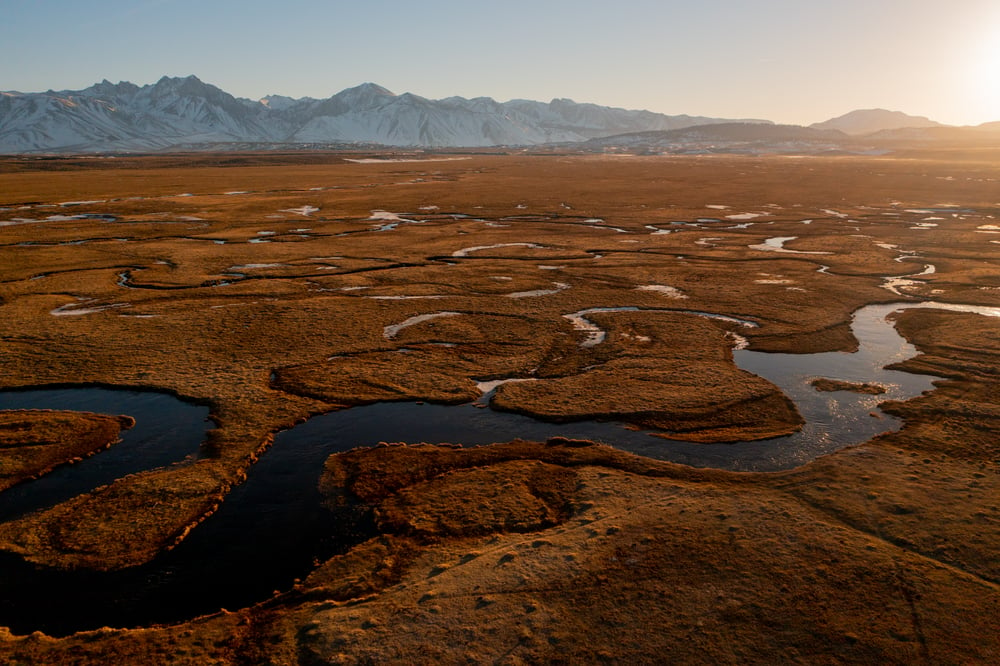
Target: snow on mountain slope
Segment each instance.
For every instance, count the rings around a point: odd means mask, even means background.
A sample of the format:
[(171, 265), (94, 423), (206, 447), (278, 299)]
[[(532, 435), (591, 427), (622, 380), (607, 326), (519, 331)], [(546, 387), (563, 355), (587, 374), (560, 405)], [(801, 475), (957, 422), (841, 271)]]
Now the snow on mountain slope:
[(278, 111), (290, 108), (301, 101), (316, 101), (311, 98), (304, 98), (300, 100), (286, 96), (278, 95), (269, 95), (262, 98), (257, 102), (271, 110)]
[(503, 105), (511, 114), (515, 114), (525, 122), (535, 124), (551, 132), (569, 132), (580, 135), (585, 139), (642, 131), (664, 131), (705, 124), (737, 122), (768, 123), (760, 120), (736, 121), (731, 120), (683, 115), (671, 116), (644, 111), (635, 111), (575, 102), (565, 99), (555, 99), (548, 103), (525, 100), (514, 100)]
[(352, 88), (317, 105), (311, 110), (311, 116), (293, 136), (296, 141), (350, 140), (390, 145), (443, 147), (450, 146), (532, 145), (552, 141), (576, 141), (583, 137), (573, 131), (553, 131), (511, 116), (502, 105), (488, 98), (469, 100), (454, 97), (435, 101), (411, 94), (396, 95), (373, 92), (363, 94)]
[(126, 82), (115, 85), (105, 81), (85, 90), (23, 94), (6, 94), (0, 97), (0, 152), (142, 150), (163, 148), (185, 141), (202, 141), (273, 140), (271, 124), (262, 122), (267, 109), (260, 104), (249, 105), (192, 76), (185, 78), (163, 78), (155, 84), (139, 87)]
[(547, 103), (518, 100), (502, 103), (489, 98), (432, 100), (408, 93), (399, 95), (369, 82), (321, 100), (273, 95), (257, 101), (237, 98), (190, 75), (184, 78), (164, 77), (154, 84), (140, 86), (127, 82), (113, 84), (106, 80), (80, 91), (0, 94), (0, 153), (152, 150), (201, 144), (310, 142), (315, 143), (375, 143), (394, 146), (463, 147), (571, 142), (627, 132), (675, 129), (725, 120), (624, 110), (560, 99)]

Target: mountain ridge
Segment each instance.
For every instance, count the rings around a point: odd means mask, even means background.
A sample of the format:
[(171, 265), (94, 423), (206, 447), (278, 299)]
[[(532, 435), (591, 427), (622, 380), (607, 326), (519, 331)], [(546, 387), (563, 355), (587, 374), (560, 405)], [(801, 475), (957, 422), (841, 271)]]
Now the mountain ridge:
[[(377, 84), (365, 83), (341, 91), (325, 99), (299, 98), (273, 95), (257, 100), (238, 98), (192, 75), (184, 77), (161, 77), (157, 82), (141, 86), (125, 81), (114, 84), (106, 79), (85, 89), (26, 93), (11, 91), (0, 94), (0, 152), (93, 152), (167, 150), (174, 146), (235, 143), (372, 144), (399, 147), (464, 147), (519, 146), (573, 142), (631, 131), (677, 129), (693, 125), (733, 122), (727, 119), (683, 115), (676, 116), (556, 99), (547, 103), (528, 100), (497, 101), (487, 97), (433, 100), (410, 93), (396, 94)], [(766, 125), (766, 120), (747, 120)]]
[(862, 136), (885, 130), (891, 130), (915, 128), (946, 127), (944, 125), (923, 116), (914, 116), (898, 111), (876, 108), (874, 109), (858, 109), (828, 120), (810, 125), (810, 128), (822, 130), (838, 130), (853, 136)]
[(519, 99), (499, 102), (490, 97), (429, 99), (409, 92), (398, 94), (369, 81), (322, 99), (271, 95), (255, 100), (237, 97), (190, 74), (183, 77), (164, 76), (149, 85), (103, 80), (84, 89), (26, 93), (15, 91), (0, 92), (0, 153), (65, 152), (131, 152), (265, 147), (374, 146), (413, 148), (473, 148), (507, 146), (578, 145), (586, 151), (619, 144), (645, 150), (702, 147), (713, 150), (736, 146), (741, 148), (818, 151), (857, 149), (858, 141), (891, 142), (974, 141), (976, 136), (994, 138), (1000, 131), (1000, 121), (967, 128), (945, 125), (923, 117), (882, 109), (861, 109), (809, 126), (779, 125), (767, 120), (662, 114), (555, 98), (547, 102)]

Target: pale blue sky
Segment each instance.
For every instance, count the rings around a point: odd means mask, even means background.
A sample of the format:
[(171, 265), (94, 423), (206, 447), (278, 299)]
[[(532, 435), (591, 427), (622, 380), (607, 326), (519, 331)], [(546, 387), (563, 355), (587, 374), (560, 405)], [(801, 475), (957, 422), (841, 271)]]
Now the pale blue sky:
[(499, 100), (525, 98), (547, 101), (554, 97), (677, 114), (764, 118), (807, 125), (858, 108), (886, 107), (958, 125), (1000, 120), (1000, 0), (617, 0), (613, 2), (590, 0), (369, 0), (365, 1), (249, 0), (0, 0), (0, 90), (80, 89), (106, 78), (144, 84), (165, 76), (195, 75), (233, 94), (254, 99), (269, 94), (322, 97), (366, 81), (432, 98), (489, 96)]

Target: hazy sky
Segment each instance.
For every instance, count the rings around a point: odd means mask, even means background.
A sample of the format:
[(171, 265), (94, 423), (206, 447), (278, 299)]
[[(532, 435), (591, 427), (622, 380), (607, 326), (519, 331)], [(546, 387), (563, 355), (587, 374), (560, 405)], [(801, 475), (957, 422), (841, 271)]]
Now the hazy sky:
[(667, 113), (767, 119), (807, 125), (859, 108), (887, 107), (957, 125), (1000, 120), (1000, 0), (325, 0), (0, 0), (0, 90), (81, 89), (105, 78), (151, 84), (161, 76), (194, 75), (235, 95), (255, 99), (268, 94), (323, 97), (366, 81), (432, 98), (490, 96), (500, 101), (523, 98), (547, 101), (554, 97)]

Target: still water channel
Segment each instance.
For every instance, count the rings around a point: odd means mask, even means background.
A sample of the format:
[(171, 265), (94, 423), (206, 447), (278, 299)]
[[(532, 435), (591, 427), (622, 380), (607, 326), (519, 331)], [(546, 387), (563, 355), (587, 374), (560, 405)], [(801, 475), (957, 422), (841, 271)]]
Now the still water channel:
[[(374, 534), (364, 511), (348, 508), (336, 513), (322, 508), (317, 485), (323, 463), (330, 454), (384, 441), (458, 442), (475, 446), (517, 438), (542, 440), (555, 436), (597, 440), (640, 455), (691, 465), (743, 471), (770, 471), (791, 468), (900, 426), (899, 420), (880, 413), (876, 405), (885, 399), (904, 400), (930, 389), (937, 378), (884, 369), (917, 353), (884, 318), (901, 308), (932, 307), (1000, 317), (1000, 308), (930, 303), (898, 303), (867, 306), (855, 312), (852, 328), (861, 345), (855, 353), (779, 354), (735, 350), (737, 366), (771, 380), (794, 401), (807, 422), (802, 431), (791, 436), (751, 442), (703, 444), (666, 440), (608, 422), (546, 423), (527, 417), (464, 405), (454, 406), (408, 403), (381, 403), (318, 416), (276, 436), (274, 446), (256, 463), (246, 482), (234, 490), (220, 508), (176, 548), (144, 566), (120, 572), (54, 571), (29, 565), (18, 557), (0, 553), (0, 622), (19, 634), (39, 630), (56, 636), (103, 626), (127, 627), (178, 621), (223, 608), (235, 609), (263, 600), (307, 574), (315, 564)], [(0, 494), (0, 521), (53, 505), (130, 473), (194, 459), (210, 425), (207, 409), (162, 393), (84, 387), (0, 392), (0, 409), (61, 409), (132, 415), (138, 423), (107, 451)], [(877, 397), (846, 392), (819, 393), (809, 383), (817, 377), (882, 384), (888, 392)]]

